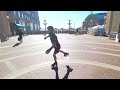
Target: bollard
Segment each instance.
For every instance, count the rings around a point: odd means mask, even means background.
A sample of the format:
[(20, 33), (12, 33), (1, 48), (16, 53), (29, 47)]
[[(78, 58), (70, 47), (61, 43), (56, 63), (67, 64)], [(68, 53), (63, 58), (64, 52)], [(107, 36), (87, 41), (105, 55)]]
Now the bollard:
[(115, 42), (116, 40), (116, 42), (120, 42), (120, 33), (118, 33), (119, 34), (116, 34)]
[(6, 41), (6, 35), (7, 34), (3, 33), (1, 35), (1, 43), (5, 41)]
[(120, 42), (120, 33), (118, 33), (118, 42)]

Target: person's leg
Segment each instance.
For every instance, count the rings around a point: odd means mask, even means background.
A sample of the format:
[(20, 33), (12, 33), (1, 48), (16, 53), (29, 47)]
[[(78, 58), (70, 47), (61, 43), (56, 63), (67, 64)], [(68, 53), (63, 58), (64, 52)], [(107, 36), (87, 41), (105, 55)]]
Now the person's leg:
[(58, 53), (54, 53), (53, 56), (55, 63), (57, 59), (56, 54)]
[(20, 41), (20, 35), (18, 35), (18, 41)]
[(22, 43), (22, 39), (23, 39), (22, 35), (19, 36), (20, 40), (20, 43)]
[(56, 61), (52, 64), (52, 68), (56, 63), (57, 66), (57, 59), (56, 54), (59, 53), (59, 48), (57, 47), (53, 49), (55, 49), (55, 50), (53, 54), (54, 61)]
[(72, 67), (71, 69), (70, 66), (66, 65), (67, 69), (67, 72), (63, 78), (64, 79), (68, 79), (69, 73), (73, 71)]
[(54, 65), (57, 65), (57, 60), (56, 53), (57, 55), (57, 50), (56, 47), (53, 55), (53, 57), (55, 62), (51, 65), (53, 69)]
[(58, 51), (64, 54), (64, 56), (66, 56), (70, 54), (61, 50)]
[(58, 70), (55, 70), (56, 74), (56, 79), (60, 79), (59, 78)]
[(56, 79), (59, 79), (58, 71), (58, 67), (57, 62), (54, 62), (52, 68), (52, 70), (55, 70), (56, 75)]

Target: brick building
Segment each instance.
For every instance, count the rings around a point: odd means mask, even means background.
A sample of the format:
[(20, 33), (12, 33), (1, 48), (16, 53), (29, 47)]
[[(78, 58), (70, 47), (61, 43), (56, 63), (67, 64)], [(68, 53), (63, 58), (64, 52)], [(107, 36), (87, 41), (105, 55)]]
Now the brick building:
[(9, 22), (9, 18), (6, 13), (5, 11), (0, 11), (0, 41), (2, 42), (6, 41), (7, 37), (10, 37), (11, 35), (10, 27)]
[(22, 27), (25, 32), (35, 32), (40, 31), (40, 23), (38, 13), (37, 11), (6, 11), (7, 16), (9, 16), (9, 20), (10, 28), (12, 35), (16, 35), (15, 34), (17, 31), (17, 26), (20, 27)]

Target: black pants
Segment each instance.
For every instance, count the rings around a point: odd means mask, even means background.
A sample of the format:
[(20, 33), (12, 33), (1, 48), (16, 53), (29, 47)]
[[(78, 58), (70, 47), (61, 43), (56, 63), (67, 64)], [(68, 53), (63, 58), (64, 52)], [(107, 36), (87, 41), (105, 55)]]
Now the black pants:
[(61, 47), (60, 44), (56, 44), (55, 50), (54, 53), (58, 53)]
[(21, 36), (23, 35), (19, 35), (18, 40), (19, 41), (21, 41), (23, 37)]

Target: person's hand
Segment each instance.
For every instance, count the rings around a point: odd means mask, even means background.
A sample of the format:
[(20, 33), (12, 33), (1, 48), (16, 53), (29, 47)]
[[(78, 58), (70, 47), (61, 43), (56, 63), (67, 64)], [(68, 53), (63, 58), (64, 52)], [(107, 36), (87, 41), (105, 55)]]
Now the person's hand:
[(48, 51), (47, 49), (45, 53), (48, 54), (51, 50), (52, 49), (48, 49)]
[(46, 39), (48, 37), (43, 38)]

